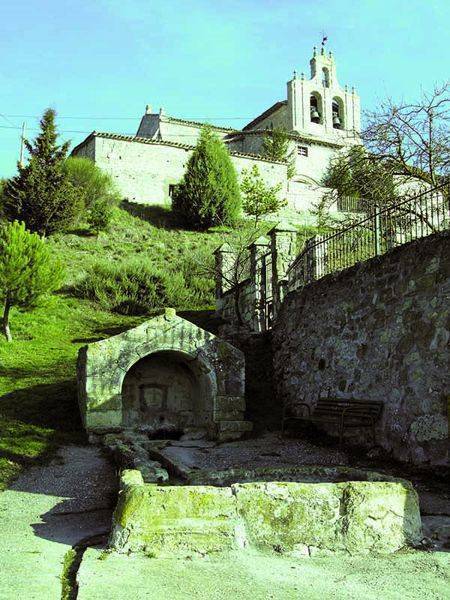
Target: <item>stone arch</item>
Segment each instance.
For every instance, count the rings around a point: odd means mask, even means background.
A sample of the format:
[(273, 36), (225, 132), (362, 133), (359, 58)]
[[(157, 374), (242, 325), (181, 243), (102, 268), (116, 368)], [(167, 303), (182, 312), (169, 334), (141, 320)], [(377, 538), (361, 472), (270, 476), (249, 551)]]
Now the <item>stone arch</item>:
[(153, 351), (134, 362), (127, 370), (123, 377), (121, 386), (122, 408), (122, 426), (126, 428), (136, 428), (162, 434), (183, 434), (188, 429), (203, 429), (211, 434), (216, 406), (215, 400), (217, 388), (211, 367), (202, 356), (171, 348)]
[(311, 122), (318, 124), (323, 124), (323, 106), (322, 97), (320, 93), (315, 91), (310, 94), (310, 118)]
[[(149, 417), (144, 424), (144, 428), (151, 428), (152, 402), (153, 408), (158, 407), (158, 397), (172, 393), (172, 409), (176, 404), (176, 397), (185, 394), (186, 406), (185, 415), (178, 415), (171, 425), (167, 415), (154, 413), (173, 427), (189, 427), (192, 422), (206, 428), (210, 437), (222, 439), (236, 439), (252, 427), (244, 419), (245, 404), (244, 395), (245, 361), (243, 353), (232, 345), (188, 321), (177, 316), (170, 308), (164, 314), (111, 338), (92, 343), (80, 349), (78, 359), (78, 388), (79, 402), (84, 426), (89, 433), (104, 433), (130, 427), (139, 428), (143, 415)], [(133, 380), (138, 370), (143, 368), (144, 374), (142, 394), (139, 381)], [(124, 381), (131, 396), (126, 404), (124, 419), (123, 392)], [(171, 376), (178, 377), (178, 391), (171, 388)], [(141, 410), (139, 403), (142, 396), (143, 405)], [(156, 362), (161, 372), (154, 368)]]
[(344, 105), (343, 101), (339, 96), (334, 96), (332, 102), (332, 118), (333, 128), (338, 129), (344, 129), (345, 127)]
[(327, 67), (323, 67), (322, 72), (322, 83), (324, 87), (330, 87), (330, 73), (328, 68)]

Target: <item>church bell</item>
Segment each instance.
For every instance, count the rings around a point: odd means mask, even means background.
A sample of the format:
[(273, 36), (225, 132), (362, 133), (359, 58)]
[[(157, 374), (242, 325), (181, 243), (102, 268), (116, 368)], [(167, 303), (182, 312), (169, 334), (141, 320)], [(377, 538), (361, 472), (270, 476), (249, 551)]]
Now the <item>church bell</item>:
[(341, 126), (341, 122), (339, 118), (338, 114), (334, 113), (333, 118), (333, 127), (338, 128), (342, 127)]
[(316, 108), (312, 108), (311, 111), (311, 121), (318, 123), (320, 122), (320, 115), (317, 110)]

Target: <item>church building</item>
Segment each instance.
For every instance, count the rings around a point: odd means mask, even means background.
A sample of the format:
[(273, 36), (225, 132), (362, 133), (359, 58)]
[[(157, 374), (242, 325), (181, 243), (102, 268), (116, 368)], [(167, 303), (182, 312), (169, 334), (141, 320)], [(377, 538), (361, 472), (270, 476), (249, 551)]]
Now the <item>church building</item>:
[[(286, 98), (276, 102), (240, 130), (212, 125), (213, 129), (227, 146), (238, 175), (256, 164), (264, 180), (271, 185), (281, 184), (280, 196), (288, 200), (287, 210), (291, 217), (307, 222), (310, 209), (326, 190), (321, 183), (331, 158), (344, 148), (360, 142), (360, 102), (354, 88), (342, 87), (338, 83), (335, 59), (322, 45), (321, 51), (314, 49), (310, 64), (310, 77), (294, 72), (293, 77), (287, 84)], [(183, 176), (187, 161), (198, 139), (203, 123), (186, 120), (167, 115), (162, 108), (154, 113), (151, 106), (147, 106), (135, 136), (131, 136), (94, 131), (72, 151), (72, 155), (91, 158), (101, 168), (112, 175), (123, 197), (132, 203), (169, 205), (174, 188)], [(283, 127), (289, 133), (290, 149), (294, 158), (295, 174), (289, 179), (287, 162), (267, 160), (261, 156), (264, 137), (275, 127)]]

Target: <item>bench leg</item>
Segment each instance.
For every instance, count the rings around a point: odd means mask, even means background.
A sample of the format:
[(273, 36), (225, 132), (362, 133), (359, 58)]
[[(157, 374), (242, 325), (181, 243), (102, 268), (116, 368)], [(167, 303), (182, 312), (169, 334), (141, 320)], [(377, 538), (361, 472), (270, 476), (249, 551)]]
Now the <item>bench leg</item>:
[(340, 424), (339, 433), (339, 446), (342, 447), (343, 443), (344, 431), (344, 427), (343, 423)]

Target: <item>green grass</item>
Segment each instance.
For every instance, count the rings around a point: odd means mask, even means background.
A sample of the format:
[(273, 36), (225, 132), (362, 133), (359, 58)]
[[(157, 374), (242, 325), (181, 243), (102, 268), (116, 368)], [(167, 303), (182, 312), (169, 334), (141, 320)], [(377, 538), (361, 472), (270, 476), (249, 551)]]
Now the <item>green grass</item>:
[[(105, 338), (134, 326), (146, 319), (148, 315), (137, 317), (120, 315), (100, 309), (98, 305), (74, 296), (72, 290), (74, 285), (88, 275), (93, 265), (102, 260), (116, 265), (123, 261), (138, 257), (147, 261), (156, 268), (180, 272), (187, 258), (200, 262), (212, 261), (212, 251), (224, 241), (225, 232), (217, 231), (201, 233), (179, 229), (169, 210), (159, 207), (127, 206), (127, 210), (116, 209), (110, 230), (96, 237), (83, 230), (52, 237), (50, 243), (67, 268), (66, 282), (62, 292), (49, 298), (46, 304), (28, 313), (21, 313), (13, 309), (11, 319), (13, 342), (9, 343), (0, 337), (0, 490), (25, 467), (47, 460), (62, 443), (84, 441), (78, 409), (76, 387), (76, 360), (78, 349), (89, 342)], [(178, 306), (178, 310), (197, 311), (212, 308), (214, 284), (210, 274), (198, 285), (205, 286), (201, 295), (188, 295), (185, 306)], [(267, 230), (271, 224), (261, 224)]]

